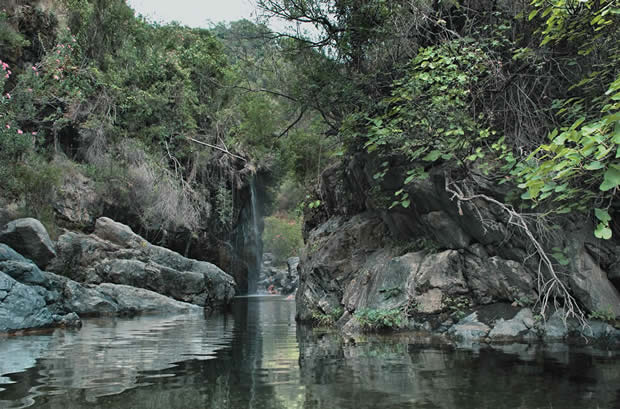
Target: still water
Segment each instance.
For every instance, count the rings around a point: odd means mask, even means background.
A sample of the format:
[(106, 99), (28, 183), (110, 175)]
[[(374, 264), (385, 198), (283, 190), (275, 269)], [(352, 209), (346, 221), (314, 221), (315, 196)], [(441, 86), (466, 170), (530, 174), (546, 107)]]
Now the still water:
[(237, 299), (230, 314), (208, 317), (198, 315), (163, 317), (146, 316), (130, 319), (87, 319), (80, 331), (58, 330), (45, 334), (0, 339), (0, 408), (129, 408), (133, 409), (250, 408), (360, 409), (396, 408), (495, 409), (499, 408), (532, 409), (620, 408), (620, 354), (583, 347), (517, 345), (496, 347), (459, 346), (444, 344), (419, 336), (346, 340), (336, 334), (297, 326), (294, 320), (294, 302), (278, 297)]

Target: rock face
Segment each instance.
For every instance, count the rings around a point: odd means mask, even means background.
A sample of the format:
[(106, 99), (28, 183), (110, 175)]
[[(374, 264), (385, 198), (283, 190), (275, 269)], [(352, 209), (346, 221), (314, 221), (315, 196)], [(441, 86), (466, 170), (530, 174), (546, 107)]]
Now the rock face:
[[(539, 284), (547, 278), (538, 276), (539, 260), (531, 246), (531, 239), (510, 221), (502, 208), (490, 201), (477, 198), (457, 203), (446, 189), (445, 175), (440, 167), (430, 169), (428, 178), (415, 180), (404, 186), (402, 182), (411, 166), (397, 157), (383, 158), (378, 162), (371, 156), (358, 154), (345, 163), (335, 164), (321, 175), (318, 195), (322, 204), (319, 208), (307, 209), (304, 219), (304, 236), (306, 243), (299, 267), (300, 283), (296, 298), (298, 320), (324, 322), (330, 317), (341, 328), (348, 330), (358, 328), (355, 317), (360, 309), (400, 311), (406, 328), (424, 328), (458, 337), (495, 340), (530, 339), (547, 335), (553, 338), (569, 336), (574, 332), (561, 319), (564, 330), (557, 329), (556, 315), (534, 319), (534, 314), (527, 308), (517, 314), (516, 308), (534, 305), (539, 296)], [(562, 221), (563, 233), (543, 242), (549, 255), (560, 250), (571, 262), (565, 264), (561, 254), (552, 256), (556, 271), (579, 304), (589, 312), (599, 312), (612, 317), (620, 317), (620, 294), (613, 283), (620, 282), (620, 246), (610, 241), (596, 240), (584, 221), (567, 218)], [(500, 187), (481, 181), (471, 181), (487, 196), (501, 201), (506, 192)], [(410, 206), (389, 208), (395, 193), (409, 194)], [(385, 176), (378, 182), (374, 176), (379, 171)]]
[(211, 308), (220, 308), (228, 305), (235, 292), (235, 284), (233, 278), (211, 263), (186, 258), (177, 253), (162, 247), (152, 245), (135, 233), (127, 226), (107, 218), (100, 218), (96, 221), (94, 234), (88, 235), (68, 232), (59, 237), (57, 244), (57, 257), (50, 266), (51, 271), (81, 283), (90, 284), (111, 283), (146, 289), (172, 298), (176, 300)]
[(56, 255), (53, 244), (44, 226), (38, 220), (31, 218), (24, 218), (15, 220), (7, 224), (0, 233), (0, 243), (4, 243), (26, 257), (32, 260), (41, 268), (45, 268), (47, 265)]
[(102, 213), (104, 199), (97, 194), (94, 181), (89, 179), (78, 172), (74, 172), (70, 177), (66, 178), (58, 193), (57, 197), (53, 203), (53, 207), (59, 219), (68, 227), (81, 228), (92, 228), (98, 216)]

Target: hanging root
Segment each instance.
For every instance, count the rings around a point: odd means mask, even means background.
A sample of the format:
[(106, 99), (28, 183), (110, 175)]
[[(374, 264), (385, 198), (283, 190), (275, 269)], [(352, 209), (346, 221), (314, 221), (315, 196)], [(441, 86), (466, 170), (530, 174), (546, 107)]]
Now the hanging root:
[(456, 199), (459, 213), (462, 214), (462, 202), (469, 202), (473, 207), (481, 221), (484, 223), (482, 216), (474, 201), (480, 199), (498, 206), (508, 217), (507, 224), (514, 226), (524, 234), (533, 246), (540, 260), (537, 273), (538, 293), (538, 299), (536, 305), (540, 306), (541, 314), (544, 320), (551, 301), (556, 308), (559, 306), (557, 301), (559, 297), (564, 300), (564, 321), (565, 325), (568, 317), (575, 317), (582, 326), (587, 326), (586, 315), (570, 292), (568, 288), (560, 278), (542, 245), (531, 231), (526, 221), (526, 216), (517, 212), (514, 208), (484, 194), (465, 194), (457, 184), (450, 181), (446, 174), (445, 178), (445, 190), (452, 195), (451, 200)]

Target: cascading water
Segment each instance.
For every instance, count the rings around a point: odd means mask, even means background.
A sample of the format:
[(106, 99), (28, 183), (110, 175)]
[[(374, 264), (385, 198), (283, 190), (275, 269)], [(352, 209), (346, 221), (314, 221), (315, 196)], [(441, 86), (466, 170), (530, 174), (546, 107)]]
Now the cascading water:
[(256, 187), (256, 178), (252, 177), (250, 180), (250, 186), (252, 214), (252, 232), (254, 241), (255, 263), (254, 268), (250, 268), (248, 272), (248, 294), (257, 294), (258, 280), (260, 275), (260, 271), (262, 263), (262, 247), (260, 244), (260, 233), (258, 225), (258, 211)]

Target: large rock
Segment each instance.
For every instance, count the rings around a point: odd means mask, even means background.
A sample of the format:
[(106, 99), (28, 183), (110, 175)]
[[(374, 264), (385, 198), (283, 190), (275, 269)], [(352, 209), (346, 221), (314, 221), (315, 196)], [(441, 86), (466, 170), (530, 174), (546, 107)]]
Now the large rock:
[(53, 244), (44, 226), (38, 220), (31, 218), (24, 218), (15, 220), (7, 224), (0, 233), (0, 243), (5, 243), (22, 255), (32, 260), (41, 268), (45, 268), (48, 264), (56, 255)]
[(578, 256), (574, 271), (569, 278), (572, 290), (580, 302), (591, 311), (609, 312), (613, 313), (616, 317), (620, 317), (620, 295), (618, 291), (610, 282), (606, 274), (592, 258), (589, 253), (582, 249)]
[[(419, 267), (416, 271), (413, 267), (407, 283), (408, 292), (413, 298), (414, 303), (416, 306), (416, 311), (424, 313), (436, 313), (441, 311), (444, 307), (444, 297), (463, 295), (469, 291), (462, 270), (462, 261), (459, 253), (454, 250), (448, 250), (441, 253), (425, 256), (419, 263)], [(414, 266), (417, 260), (413, 261)]]
[(454, 325), (448, 330), (449, 334), (461, 340), (476, 341), (480, 340), (486, 337), (490, 330), (490, 327), (478, 320), (477, 313), (475, 312), (464, 318)]
[(44, 272), (47, 282), (46, 286), (49, 293), (48, 297), (53, 300), (55, 308), (62, 312), (74, 312), (82, 316), (118, 315), (145, 313), (173, 313), (196, 312), (202, 311), (202, 308), (196, 305), (178, 301), (149, 290), (123, 285), (104, 283), (97, 285), (85, 285), (55, 274)]
[(58, 256), (49, 270), (83, 283), (92, 284), (111, 283), (143, 288), (181, 301), (195, 304), (210, 308), (220, 308), (229, 304), (235, 292), (235, 284), (233, 278), (211, 263), (186, 258), (177, 253), (165, 248), (152, 245), (135, 233), (127, 226), (107, 218), (98, 218), (94, 233), (90, 235), (71, 233), (62, 234), (57, 243)]
[(484, 259), (472, 255), (465, 258), (464, 265), (464, 271), (469, 287), (472, 291), (478, 304), (487, 304), (504, 301), (511, 302), (515, 300), (527, 300), (531, 302), (537, 299), (536, 288), (536, 281), (534, 275), (521, 264), (511, 260), (505, 260), (496, 256)]
[(496, 323), (493, 329), (490, 331), (489, 336), (492, 340), (500, 340), (505, 341), (510, 340), (514, 340), (526, 334), (530, 329), (534, 327), (534, 317), (532, 311), (528, 308), (522, 310), (513, 318), (509, 320), (500, 319)]
[(32, 288), (19, 282), (0, 271), (0, 333), (5, 332), (20, 330), (28, 328), (41, 328), (51, 326), (54, 322), (54, 317), (47, 307), (45, 299)]

